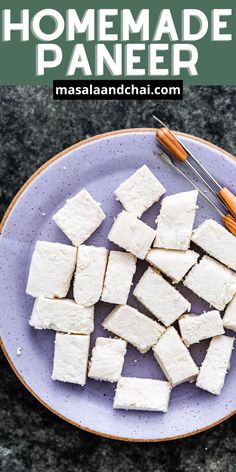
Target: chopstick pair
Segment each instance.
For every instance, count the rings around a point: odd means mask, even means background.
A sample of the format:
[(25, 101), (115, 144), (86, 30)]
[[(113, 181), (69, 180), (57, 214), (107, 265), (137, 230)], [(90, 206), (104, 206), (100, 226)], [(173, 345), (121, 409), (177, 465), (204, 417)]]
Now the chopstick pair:
[[(230, 190), (225, 187), (222, 187), (189, 150), (188, 148), (181, 143), (177, 136), (159, 119), (153, 115), (153, 118), (161, 124), (161, 128), (157, 129), (156, 136), (162, 147), (162, 148), (169, 153), (161, 155), (161, 158), (186, 179), (193, 187), (197, 189), (203, 198), (215, 208), (222, 218), (223, 222), (229, 231), (236, 237), (236, 197)], [(212, 194), (218, 197), (225, 208), (231, 212), (226, 214), (225, 214), (178, 168), (175, 164), (174, 159), (175, 158), (187, 165), (208, 188)], [(191, 158), (203, 172), (205, 176), (202, 175), (191, 163), (188, 159)], [(209, 183), (207, 179), (209, 179), (214, 186), (215, 190)]]

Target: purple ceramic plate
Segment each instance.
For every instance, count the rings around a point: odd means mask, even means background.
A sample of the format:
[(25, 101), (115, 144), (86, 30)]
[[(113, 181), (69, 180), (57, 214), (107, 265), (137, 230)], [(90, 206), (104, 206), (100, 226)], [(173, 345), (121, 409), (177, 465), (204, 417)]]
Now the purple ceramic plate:
[[(167, 414), (151, 412), (113, 410), (112, 405), (115, 386), (108, 383), (89, 380), (84, 388), (51, 380), (55, 331), (36, 331), (27, 325), (34, 299), (24, 293), (31, 257), (37, 239), (70, 243), (66, 237), (52, 221), (52, 215), (64, 204), (66, 199), (85, 187), (102, 206), (107, 218), (87, 243), (114, 248), (107, 240), (107, 235), (115, 217), (121, 210), (121, 205), (115, 199), (113, 193), (117, 186), (143, 164), (147, 164), (166, 188), (169, 195), (192, 188), (159, 158), (160, 152), (156, 142), (154, 130), (141, 129), (116, 132), (89, 139), (65, 151), (45, 165), (26, 185), (8, 212), (3, 224), (0, 246), (2, 341), (3, 349), (16, 374), (33, 395), (52, 411), (71, 423), (98, 434), (118, 439), (146, 441), (165, 440), (192, 434), (210, 427), (233, 414), (236, 409), (236, 349), (233, 354), (232, 365), (221, 395), (217, 397), (196, 388), (194, 384), (185, 383), (175, 388), (172, 392), (169, 410)], [(236, 192), (236, 161), (227, 153), (205, 142), (189, 136), (180, 135), (182, 140), (223, 184)], [(123, 371), (123, 375), (160, 379), (165, 377), (150, 352), (143, 355), (129, 345)], [(96, 328), (91, 341), (93, 347), (97, 335), (110, 335), (101, 328), (101, 322), (112, 308), (110, 304), (98, 303), (95, 314)], [(220, 221), (218, 214), (204, 201), (199, 197), (199, 206), (195, 222), (195, 226), (208, 217)], [(179, 283), (179, 288), (192, 304), (192, 311), (199, 314), (210, 307)], [(203, 342), (190, 349), (198, 366), (204, 357), (208, 342)], [(153, 227), (160, 205), (156, 203), (141, 219)], [(140, 260), (135, 278), (135, 284), (147, 265)], [(133, 306), (138, 306), (131, 293), (129, 302)]]

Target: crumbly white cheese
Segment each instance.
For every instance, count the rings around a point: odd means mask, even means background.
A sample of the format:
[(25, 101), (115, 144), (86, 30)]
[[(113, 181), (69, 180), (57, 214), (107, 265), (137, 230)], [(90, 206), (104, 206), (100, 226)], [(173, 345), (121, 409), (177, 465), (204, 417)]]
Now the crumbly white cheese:
[(213, 394), (219, 395), (224, 385), (225, 378), (227, 371), (230, 367), (230, 361), (234, 342), (234, 338), (224, 335), (223, 335), (212, 338), (207, 353), (200, 369), (200, 372), (197, 379), (196, 386)]
[(130, 290), (134, 273), (136, 268), (136, 262), (137, 260), (135, 256), (129, 253), (118, 251), (111, 251), (109, 256), (101, 299), (102, 301), (122, 305), (126, 304)]
[(108, 238), (112, 242), (130, 252), (140, 259), (144, 259), (155, 237), (156, 232), (150, 227), (138, 219), (134, 216), (123, 210), (117, 217), (109, 233)]
[(187, 347), (202, 340), (210, 338), (219, 335), (224, 334), (224, 329), (222, 320), (219, 311), (215, 310), (210, 311), (199, 315), (192, 315), (194, 314), (183, 315), (179, 320), (179, 325), (182, 338)]
[(145, 259), (154, 267), (159, 270), (170, 278), (174, 283), (178, 283), (185, 275), (190, 269), (197, 261), (199, 256), (196, 252), (191, 250), (183, 251), (172, 250), (158, 248), (150, 249)]
[(52, 377), (53, 380), (58, 380), (64, 382), (68, 382), (77, 384), (84, 386), (86, 382), (86, 377), (87, 371), (90, 336), (86, 335), (80, 335), (57, 333), (55, 339), (55, 347), (53, 368)]
[(158, 247), (167, 249), (182, 250), (186, 250), (189, 248), (190, 242), (197, 204), (198, 191), (194, 190), (192, 191), (184, 192), (168, 196), (163, 199), (160, 213), (156, 220), (158, 224), (156, 238), (154, 242), (154, 247)]
[(124, 339), (138, 349), (142, 353), (147, 352), (156, 342), (166, 329), (155, 321), (144, 315), (134, 308), (127, 305), (123, 305), (115, 308), (105, 319), (102, 324), (103, 327), (118, 336)]
[(203, 222), (198, 228), (193, 231), (192, 237), (192, 241), (200, 247), (211, 256), (217, 259), (231, 269), (236, 270), (236, 237), (231, 234), (231, 233), (218, 223), (215, 221), (210, 219)]
[(74, 281), (74, 297), (76, 302), (84, 306), (91, 306), (98, 302), (102, 292), (107, 260), (108, 254), (108, 250), (102, 247), (82, 245), (78, 247), (78, 252), (76, 269)]
[(184, 382), (193, 380), (197, 375), (199, 370), (197, 366), (193, 360), (187, 348), (182, 341), (178, 333), (174, 327), (169, 327), (153, 347), (154, 356), (157, 361), (162, 369), (165, 375), (174, 387), (175, 386)]
[(63, 244), (43, 241), (37, 241), (31, 262), (27, 286), (26, 293), (35, 297), (41, 297), (53, 298), (55, 297), (62, 298), (66, 296), (68, 292), (72, 276), (75, 268), (77, 249), (71, 246)]
[(173, 323), (181, 315), (185, 312), (190, 310), (191, 305), (186, 299), (153, 268), (149, 267), (144, 273), (135, 288), (133, 294), (137, 299), (140, 302), (157, 318), (167, 327)]
[(164, 194), (166, 190), (146, 165), (143, 165), (118, 187), (115, 192), (116, 197), (122, 204), (125, 210), (137, 217), (141, 217), (142, 214), (156, 202), (158, 201), (160, 197)]
[(118, 382), (115, 395), (113, 407), (116, 409), (156, 411), (167, 412), (171, 391), (171, 387), (170, 382), (158, 380), (139, 378), (121, 377)]
[(236, 296), (235, 294), (233, 298), (226, 308), (225, 313), (223, 319), (223, 323), (224, 327), (231, 330), (236, 332)]
[(100, 225), (105, 218), (105, 215), (99, 204), (93, 198), (87, 190), (83, 189), (80, 192), (70, 199), (67, 200), (65, 205), (54, 214), (53, 220), (72, 242), (76, 247), (88, 239), (91, 235)]
[(96, 340), (95, 346), (92, 351), (92, 356), (88, 374), (88, 377), (98, 380), (105, 381), (113, 382), (117, 382), (120, 378), (124, 362), (124, 358), (126, 353), (127, 344), (125, 340), (119, 339), (98, 337)]
[(223, 310), (236, 292), (236, 275), (229, 269), (217, 261), (205, 255), (200, 261), (200, 262), (193, 267), (185, 279), (184, 285), (190, 289), (200, 297), (219, 310)]
[(84, 307), (69, 299), (50, 299), (39, 297), (35, 301), (31, 317), (29, 323), (29, 325), (37, 329), (52, 329), (61, 332), (79, 334), (89, 334), (93, 332), (94, 328), (94, 306), (88, 307)]

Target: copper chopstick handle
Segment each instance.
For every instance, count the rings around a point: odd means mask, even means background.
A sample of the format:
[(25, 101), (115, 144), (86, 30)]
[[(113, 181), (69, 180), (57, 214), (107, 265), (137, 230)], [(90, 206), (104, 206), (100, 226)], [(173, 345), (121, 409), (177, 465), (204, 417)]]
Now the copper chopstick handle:
[(165, 148), (180, 161), (184, 161), (188, 156), (188, 154), (183, 147), (179, 142), (171, 131), (167, 128), (158, 128), (156, 132), (156, 137), (163, 147)]
[[(180, 161), (185, 161), (189, 156), (187, 152), (171, 131), (167, 127), (164, 127), (157, 129), (156, 134), (157, 139), (163, 147), (167, 150), (175, 157)], [(223, 221), (228, 230), (236, 237), (236, 197), (230, 190), (226, 188), (222, 188), (218, 193), (219, 197), (228, 209), (233, 216), (227, 214), (223, 219)]]
[(220, 198), (228, 209), (229, 209), (230, 213), (236, 218), (236, 197), (230, 190), (225, 187), (221, 189), (218, 194)]
[(223, 219), (223, 221), (228, 230), (235, 236), (236, 236), (236, 220), (229, 214), (227, 214)]

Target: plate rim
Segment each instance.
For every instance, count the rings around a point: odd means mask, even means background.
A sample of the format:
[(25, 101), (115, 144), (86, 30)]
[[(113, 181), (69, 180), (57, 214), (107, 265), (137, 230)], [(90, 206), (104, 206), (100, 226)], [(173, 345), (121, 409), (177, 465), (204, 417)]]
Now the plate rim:
[[(123, 437), (105, 433), (84, 426), (72, 420), (61, 414), (40, 398), (27, 383), (16, 368), (8, 353), (0, 335), (0, 346), (6, 359), (8, 362), (14, 373), (23, 385), (35, 399), (51, 412), (61, 419), (74, 426), (80, 429), (98, 436), (121, 441), (142, 443), (155, 442), (163, 442), (176, 440), (192, 436), (208, 430), (220, 424), (236, 414), (236, 410), (233, 411), (219, 420), (204, 427), (184, 434), (162, 438), (148, 439)], [(78, 148), (79, 147), (100, 139), (117, 135), (142, 132), (155, 132), (157, 128), (128, 128), (107, 132), (90, 137), (76, 143), (59, 152), (48, 160), (33, 173), (20, 188), (13, 198), (9, 205), (0, 222), (0, 236), (2, 233), (5, 225), (10, 214), (19, 198), (36, 177), (42, 173), (47, 167), (64, 155)], [(172, 130), (176, 134), (191, 139), (213, 148), (231, 159), (236, 161), (236, 157), (230, 153), (204, 139), (198, 137), (191, 134), (176, 131)]]

